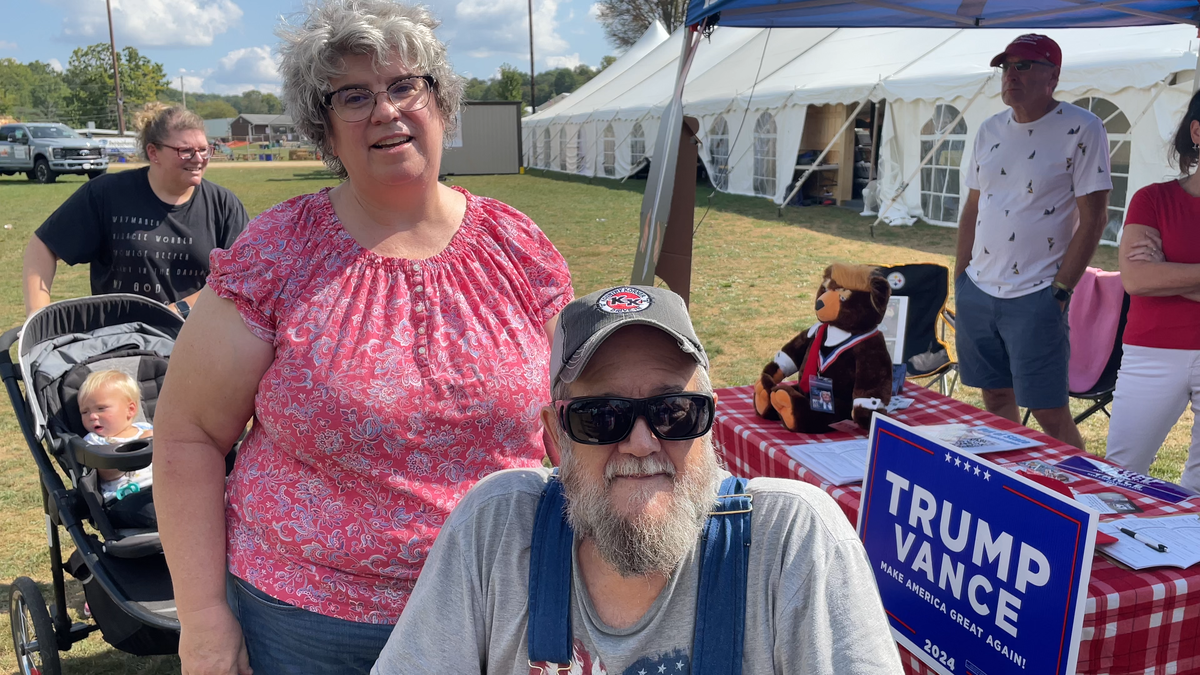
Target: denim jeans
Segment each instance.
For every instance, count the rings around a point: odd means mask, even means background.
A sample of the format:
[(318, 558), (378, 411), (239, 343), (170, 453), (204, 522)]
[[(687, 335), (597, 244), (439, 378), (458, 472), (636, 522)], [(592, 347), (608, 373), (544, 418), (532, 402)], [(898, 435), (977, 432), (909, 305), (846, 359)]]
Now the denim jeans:
[(315, 675), (360, 673), (368, 675), (394, 628), (389, 624), (368, 624), (324, 616), (283, 602), (269, 596), (238, 577), (230, 575), (228, 589), (230, 605), (241, 626), (249, 657), (250, 665), (256, 675)]

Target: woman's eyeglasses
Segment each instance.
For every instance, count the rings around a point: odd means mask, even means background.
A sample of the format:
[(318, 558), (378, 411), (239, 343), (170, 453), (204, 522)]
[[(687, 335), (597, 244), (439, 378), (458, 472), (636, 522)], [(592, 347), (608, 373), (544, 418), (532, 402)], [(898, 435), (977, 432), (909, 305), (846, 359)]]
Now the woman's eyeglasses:
[(1025, 72), (1030, 70), (1034, 64), (1044, 65), (1054, 67), (1054, 64), (1045, 61), (1023, 60), (1018, 61), (1001, 63), (998, 67), (1003, 71), (1007, 73), (1010, 69), (1020, 72)]
[(584, 397), (555, 402), (560, 425), (575, 442), (588, 445), (607, 445), (621, 442), (629, 436), (638, 418), (645, 418), (653, 434), (661, 440), (672, 441), (690, 440), (707, 434), (714, 421), (715, 399), (711, 394), (682, 392), (637, 399), (614, 397)]
[(384, 91), (376, 92), (360, 87), (348, 87), (326, 94), (324, 98), (324, 104), (333, 110), (338, 117), (346, 122), (358, 122), (371, 117), (378, 94), (385, 93), (393, 107), (402, 112), (410, 112), (424, 108), (429, 102), (431, 90), (436, 86), (436, 81), (431, 75), (405, 77), (393, 83)]
[(206, 159), (211, 156), (213, 149), (211, 145), (199, 148), (185, 147), (178, 147), (157, 143), (158, 146), (171, 149), (176, 151), (180, 159), (185, 161), (193, 159), (197, 155), (202, 159)]

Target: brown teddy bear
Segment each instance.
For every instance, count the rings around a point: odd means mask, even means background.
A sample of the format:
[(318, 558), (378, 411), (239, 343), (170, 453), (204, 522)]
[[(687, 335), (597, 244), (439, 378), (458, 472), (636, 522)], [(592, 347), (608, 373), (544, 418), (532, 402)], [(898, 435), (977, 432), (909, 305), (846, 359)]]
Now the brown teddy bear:
[[(832, 423), (851, 418), (862, 428), (869, 428), (872, 410), (885, 410), (891, 396), (893, 366), (884, 337), (877, 328), (884, 316), (890, 295), (889, 283), (878, 269), (870, 266), (835, 263), (826, 268), (815, 302), (816, 315), (820, 322), (785, 344), (773, 360), (764, 367), (760, 380), (755, 386), (755, 410), (765, 419), (780, 419), (789, 430), (805, 433), (828, 432)], [(781, 383), (784, 379), (799, 371), (799, 382)]]

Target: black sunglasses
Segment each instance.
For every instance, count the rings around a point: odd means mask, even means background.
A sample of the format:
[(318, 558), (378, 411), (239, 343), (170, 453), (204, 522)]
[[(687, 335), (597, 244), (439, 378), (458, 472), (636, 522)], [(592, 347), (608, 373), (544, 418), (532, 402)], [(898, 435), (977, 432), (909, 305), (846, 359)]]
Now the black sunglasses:
[(1029, 71), (1034, 64), (1046, 65), (1054, 68), (1054, 64), (1045, 61), (1021, 60), (1022, 61), (1010, 62), (1006, 62), (1002, 63), (998, 66), (1002, 71), (1006, 72), (1011, 69), (1021, 72)]
[(714, 421), (715, 399), (711, 394), (684, 392), (666, 394), (638, 399), (615, 397), (584, 397), (555, 402), (559, 424), (575, 442), (588, 445), (605, 445), (618, 443), (629, 437), (638, 418), (644, 417), (654, 435), (661, 440), (680, 441), (697, 438), (709, 432)]

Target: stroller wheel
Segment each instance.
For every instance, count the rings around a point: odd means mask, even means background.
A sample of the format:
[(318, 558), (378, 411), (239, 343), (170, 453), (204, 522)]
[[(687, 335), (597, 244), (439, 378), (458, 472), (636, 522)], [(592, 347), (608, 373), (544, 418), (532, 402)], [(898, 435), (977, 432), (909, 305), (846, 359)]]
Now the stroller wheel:
[(34, 581), (27, 577), (18, 577), (10, 587), (10, 617), (15, 655), (21, 675), (60, 675), (61, 669), (55, 631), (43, 596)]

